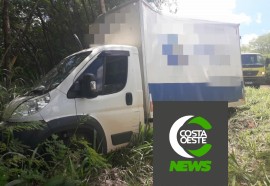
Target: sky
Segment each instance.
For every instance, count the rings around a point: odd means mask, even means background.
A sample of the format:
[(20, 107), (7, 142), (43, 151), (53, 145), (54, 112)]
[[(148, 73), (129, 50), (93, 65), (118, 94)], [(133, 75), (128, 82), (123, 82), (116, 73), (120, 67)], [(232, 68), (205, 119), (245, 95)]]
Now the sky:
[(269, 0), (178, 0), (178, 10), (177, 14), (182, 17), (195, 18), (199, 19), (203, 19), (215, 21), (235, 23), (239, 23), (240, 25), (241, 45), (250, 43), (249, 41), (259, 36), (270, 32), (270, 21)]

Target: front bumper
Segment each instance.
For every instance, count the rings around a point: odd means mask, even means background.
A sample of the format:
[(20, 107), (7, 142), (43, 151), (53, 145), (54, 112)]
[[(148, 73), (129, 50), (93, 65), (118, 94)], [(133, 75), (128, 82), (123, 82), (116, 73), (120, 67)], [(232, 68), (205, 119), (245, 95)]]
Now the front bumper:
[(261, 85), (265, 84), (265, 77), (244, 77), (244, 83), (246, 86)]

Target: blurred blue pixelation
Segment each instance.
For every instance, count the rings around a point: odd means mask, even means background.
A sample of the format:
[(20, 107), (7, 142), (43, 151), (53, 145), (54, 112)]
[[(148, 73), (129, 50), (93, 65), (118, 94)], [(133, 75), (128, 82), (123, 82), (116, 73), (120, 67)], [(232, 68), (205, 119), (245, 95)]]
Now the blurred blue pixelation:
[[(228, 51), (222, 51), (222, 54), (218, 54), (216, 53), (217, 49), (215, 48), (219, 48), (223, 46), (221, 45), (205, 44), (200, 44), (188, 45), (178, 44), (180, 43), (179, 38), (177, 34), (167, 34), (165, 35), (166, 39), (162, 42), (166, 42), (166, 43), (162, 45), (162, 55), (168, 56), (167, 57), (167, 61), (166, 61), (168, 66), (178, 66), (176, 65), (184, 66), (189, 65), (189, 57), (190, 55), (201, 56), (209, 56), (209, 65), (226, 65), (224, 66), (230, 65), (230, 57), (226, 52)], [(184, 51), (183, 48), (189, 49), (187, 48), (190, 47), (192, 48), (189, 50)]]
[(162, 46), (162, 55), (167, 55), (167, 64), (170, 66), (175, 66), (179, 65), (179, 61), (178, 50), (177, 52), (176, 50), (174, 54), (173, 47), (178, 45), (178, 35), (176, 34), (167, 34), (167, 43), (163, 45)]

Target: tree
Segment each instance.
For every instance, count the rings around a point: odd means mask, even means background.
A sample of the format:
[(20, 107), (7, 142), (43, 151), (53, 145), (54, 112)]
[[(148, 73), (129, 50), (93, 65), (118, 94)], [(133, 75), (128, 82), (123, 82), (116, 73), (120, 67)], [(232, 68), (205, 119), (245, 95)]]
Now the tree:
[[(18, 38), (20, 37), (24, 38), (29, 29), (31, 25), (34, 12), (40, 0), (36, 0), (36, 2), (34, 2), (34, 6), (30, 8), (30, 12), (29, 16), (24, 16), (26, 17), (26, 21), (24, 26), (23, 29), (13, 31), (17, 34), (12, 38), (12, 42), (11, 39), (11, 29), (9, 15), (9, 9), (10, 4), (9, 0), (3, 0), (3, 26), (4, 46), (4, 51), (1, 62), (2, 72), (3, 70), (3, 75), (6, 87), (10, 87), (9, 86), (11, 82), (12, 74), (12, 69), (16, 61), (20, 51), (23, 40)], [(13, 47), (13, 46), (16, 42), (17, 46), (18, 47)]]
[(178, 8), (179, 2), (176, 0), (148, 0), (148, 2), (154, 4), (154, 6), (158, 9), (162, 11), (162, 9), (163, 11), (165, 7), (168, 8), (170, 13), (176, 14), (178, 10)]
[(260, 53), (264, 55), (269, 56), (270, 54), (270, 33), (262, 35), (257, 38), (253, 40), (247, 45), (241, 47), (242, 51), (249, 52), (255, 52)]
[(89, 24), (93, 23), (98, 15), (105, 13), (106, 9), (111, 9), (119, 4), (130, 0), (112, 0), (108, 1), (102, 0), (39, 0), (1, 0), (0, 17), (0, 86), (9, 86), (3, 80), (8, 83), (11, 82), (16, 82), (16, 79), (20, 79), (24, 82), (32, 82), (39, 78), (53, 67), (64, 57), (79, 50), (78, 46), (74, 37), (74, 33), (82, 40), (88, 32)]
[(241, 48), (241, 52), (246, 52), (244, 53), (251, 52), (251, 50), (249, 46), (250, 45), (244, 44), (246, 45), (242, 45)]

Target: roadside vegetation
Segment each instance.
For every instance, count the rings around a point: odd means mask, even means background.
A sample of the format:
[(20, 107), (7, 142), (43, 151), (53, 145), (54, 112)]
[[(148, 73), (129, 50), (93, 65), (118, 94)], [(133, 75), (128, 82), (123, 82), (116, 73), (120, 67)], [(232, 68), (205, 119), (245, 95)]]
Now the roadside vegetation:
[(13, 131), (41, 129), (42, 127), (33, 123), (22, 126), (11, 126), (0, 129), (1, 136), (0, 145), (0, 185), (62, 185), (68, 185), (72, 186), (77, 185), (153, 185), (153, 134), (153, 130), (149, 126), (141, 127), (140, 133), (134, 137), (128, 146), (117, 151), (104, 155), (99, 154), (91, 148), (89, 143), (83, 139), (72, 138), (71, 145), (67, 145), (54, 134), (51, 139), (39, 145), (36, 149), (32, 150), (15, 139), (13, 139)]
[(246, 104), (237, 108), (235, 113), (229, 118), (229, 157), (229, 185), (236, 186), (248, 185), (266, 186), (270, 185), (270, 92), (269, 88), (264, 88), (256, 89), (247, 87), (245, 90), (246, 94)]

